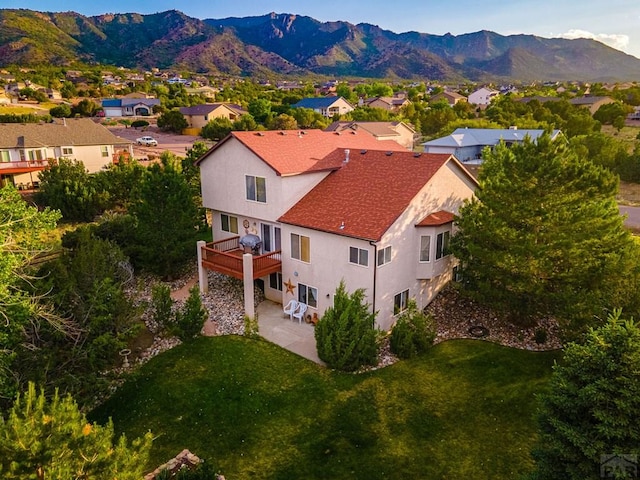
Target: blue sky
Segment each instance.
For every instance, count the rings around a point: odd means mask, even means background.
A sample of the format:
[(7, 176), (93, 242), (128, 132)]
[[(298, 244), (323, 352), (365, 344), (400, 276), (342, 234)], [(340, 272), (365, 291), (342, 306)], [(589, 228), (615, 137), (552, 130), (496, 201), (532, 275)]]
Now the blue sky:
[(574, 38), (579, 37), (594, 38), (620, 50), (640, 58), (640, 1), (636, 0), (532, 0), (458, 0), (454, 2), (439, 0), (404, 0), (400, 1), (376, 0), (281, 0), (277, 1), (241, 0), (193, 0), (182, 2), (167, 0), (116, 0), (98, 1), (76, 0), (20, 0), (18, 5), (12, 1), (0, 0), (0, 8), (23, 8), (44, 11), (73, 11), (90, 16), (105, 13), (122, 13), (133, 12), (147, 14), (173, 9), (179, 10), (192, 17), (203, 19), (262, 15), (271, 12), (307, 15), (321, 21), (342, 20), (354, 23), (370, 23), (398, 33), (414, 30), (425, 33), (442, 34), (449, 32), (455, 35), (486, 29), (505, 35), (521, 33), (550, 37)]

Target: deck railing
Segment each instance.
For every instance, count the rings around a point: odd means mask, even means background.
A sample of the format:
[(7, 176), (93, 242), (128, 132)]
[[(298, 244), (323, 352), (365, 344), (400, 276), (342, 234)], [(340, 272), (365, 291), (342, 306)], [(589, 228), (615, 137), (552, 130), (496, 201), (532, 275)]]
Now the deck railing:
[[(202, 263), (205, 268), (223, 273), (239, 279), (243, 279), (243, 260), (242, 255), (244, 251), (239, 242), (240, 236), (236, 236), (226, 239), (209, 243), (203, 247), (202, 254)], [(271, 273), (277, 272), (281, 270), (281, 250), (253, 256), (253, 265), (254, 279), (262, 277)]]

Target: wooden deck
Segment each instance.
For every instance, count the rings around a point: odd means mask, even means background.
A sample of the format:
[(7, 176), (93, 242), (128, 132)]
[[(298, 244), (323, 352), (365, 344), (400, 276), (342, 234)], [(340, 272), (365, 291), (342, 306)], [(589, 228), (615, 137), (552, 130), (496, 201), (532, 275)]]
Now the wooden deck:
[[(231, 238), (219, 241), (209, 243), (203, 247), (202, 254), (202, 266), (206, 269), (226, 274), (241, 280), (243, 279), (243, 259), (244, 249), (239, 243), (240, 237), (236, 236)], [(253, 255), (253, 278), (257, 279), (273, 273), (281, 271), (281, 250), (258, 255)]]

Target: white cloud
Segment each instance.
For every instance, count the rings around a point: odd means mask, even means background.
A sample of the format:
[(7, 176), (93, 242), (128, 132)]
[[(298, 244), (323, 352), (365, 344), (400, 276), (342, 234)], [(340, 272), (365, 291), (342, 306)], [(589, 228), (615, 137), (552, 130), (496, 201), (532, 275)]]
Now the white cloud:
[(564, 33), (559, 35), (560, 38), (572, 39), (583, 38), (593, 39), (598, 41), (618, 50), (627, 51), (629, 44), (629, 36), (622, 34), (596, 34), (580, 29), (571, 29)]

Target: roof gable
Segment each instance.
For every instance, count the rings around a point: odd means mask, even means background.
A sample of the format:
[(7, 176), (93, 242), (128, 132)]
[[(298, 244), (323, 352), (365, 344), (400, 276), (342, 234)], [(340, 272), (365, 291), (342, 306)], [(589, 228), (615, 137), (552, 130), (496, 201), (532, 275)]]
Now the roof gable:
[(311, 97), (302, 99), (292, 106), (294, 108), (307, 108), (314, 109), (329, 108), (340, 100), (341, 100), (348, 104), (344, 98), (335, 96), (331, 96), (329, 97)]
[[(502, 140), (506, 142), (523, 142), (526, 136), (535, 142), (545, 131), (541, 129), (485, 129), (457, 128), (451, 135), (423, 143), (426, 146), (456, 147), (458, 148), (476, 146), (491, 146), (496, 145)], [(553, 130), (550, 138), (554, 139), (560, 134), (560, 130)]]
[(61, 146), (108, 145), (118, 145), (131, 144), (132, 142), (115, 135), (108, 129), (88, 118), (80, 118), (76, 119), (65, 119), (61, 122), (49, 123), (30, 123), (24, 124), (12, 123), (0, 124), (0, 148), (39, 148)]
[(234, 131), (211, 149), (195, 163), (199, 164), (211, 156), (219, 146), (228, 141), (237, 140), (273, 169), (278, 175), (286, 176), (318, 171), (325, 171), (340, 167), (342, 159), (327, 158), (330, 153), (337, 149), (370, 150), (381, 148), (390, 151), (407, 151), (401, 146), (392, 140), (380, 141), (366, 132), (356, 132), (352, 131), (348, 133), (332, 132), (327, 132), (315, 130), (264, 131), (256, 132)]
[(342, 166), (324, 179), (279, 219), (280, 222), (351, 237), (374, 241), (378, 241), (400, 215), (404, 212), (415, 197), (443, 165), (450, 161), (455, 161), (450, 154), (418, 154), (406, 151), (398, 152), (374, 151), (351, 152), (349, 161), (344, 163), (344, 151), (335, 151), (329, 156), (342, 162)]

